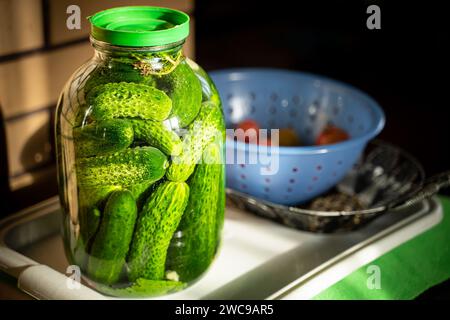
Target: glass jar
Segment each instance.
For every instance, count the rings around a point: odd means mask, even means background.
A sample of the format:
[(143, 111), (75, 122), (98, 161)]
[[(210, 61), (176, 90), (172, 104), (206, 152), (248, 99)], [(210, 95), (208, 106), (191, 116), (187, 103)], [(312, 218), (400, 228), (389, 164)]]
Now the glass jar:
[(95, 50), (95, 56), (79, 68), (65, 86), (59, 100), (56, 118), (56, 132), (58, 179), (63, 216), (63, 235), (67, 257), (71, 264), (78, 265), (84, 278), (92, 287), (108, 295), (132, 297), (165, 295), (184, 288), (199, 278), (207, 269), (216, 255), (224, 218), (224, 147), (225, 129), (219, 96), (213, 83), (204, 70), (182, 55), (182, 46), (189, 32), (189, 17), (180, 11), (154, 7), (122, 7), (102, 11), (91, 17), (91, 41)]

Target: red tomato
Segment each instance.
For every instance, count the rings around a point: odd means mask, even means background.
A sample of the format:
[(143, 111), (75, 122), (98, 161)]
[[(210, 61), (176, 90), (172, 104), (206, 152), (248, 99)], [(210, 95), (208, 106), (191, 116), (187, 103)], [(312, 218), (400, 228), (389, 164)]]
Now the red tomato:
[(347, 140), (349, 139), (349, 134), (348, 136), (347, 132), (342, 129), (335, 126), (327, 126), (319, 135), (316, 140), (316, 145), (325, 145), (332, 144)]
[(256, 121), (249, 119), (248, 119), (239, 123), (237, 127), (238, 129), (242, 129), (245, 131), (249, 129), (254, 129), (258, 132), (260, 128), (258, 123)]
[[(245, 132), (250, 129), (256, 130), (254, 132), (256, 135), (256, 141), (258, 144), (259, 136), (259, 131), (260, 129), (259, 125), (256, 121), (249, 119), (243, 121), (238, 124), (237, 129), (241, 129)], [(249, 143), (253, 138), (252, 133), (248, 133), (246, 137), (245, 135), (244, 141), (245, 139), (245, 143)]]

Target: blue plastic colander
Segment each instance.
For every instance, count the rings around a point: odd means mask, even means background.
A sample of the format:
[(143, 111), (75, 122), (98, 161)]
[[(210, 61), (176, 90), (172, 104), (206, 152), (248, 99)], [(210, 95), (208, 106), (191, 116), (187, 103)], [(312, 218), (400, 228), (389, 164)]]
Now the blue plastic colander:
[(382, 110), (374, 100), (359, 90), (349, 85), (320, 76), (301, 72), (273, 69), (228, 69), (210, 72), (210, 75), (218, 89), (223, 105), (227, 128), (233, 128), (244, 119), (252, 119), (258, 122), (262, 128), (293, 128), (304, 143), (312, 145), (317, 136), (326, 125), (335, 125), (347, 131), (351, 138), (345, 142), (324, 146), (312, 146), (265, 148), (252, 144), (237, 142), (227, 138), (227, 187), (279, 204), (292, 205), (302, 203), (330, 189), (340, 181), (358, 160), (368, 142), (384, 128), (385, 118)]

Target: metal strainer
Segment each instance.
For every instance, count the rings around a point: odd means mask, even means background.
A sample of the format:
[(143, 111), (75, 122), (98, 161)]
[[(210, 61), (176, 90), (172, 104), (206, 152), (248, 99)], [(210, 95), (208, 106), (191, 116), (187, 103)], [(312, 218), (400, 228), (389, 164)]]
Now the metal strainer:
[(375, 140), (369, 144), (362, 158), (337, 186), (331, 191), (314, 199), (308, 203), (298, 207), (286, 206), (255, 198), (231, 189), (227, 189), (227, 197), (234, 205), (261, 216), (301, 230), (325, 233), (356, 229), (376, 217), (388, 211), (391, 213), (402, 210), (419, 202), (435, 194), (442, 188), (450, 185), (450, 171), (425, 179), (424, 171), (420, 163), (413, 157), (406, 152), (397, 147), (384, 142)]

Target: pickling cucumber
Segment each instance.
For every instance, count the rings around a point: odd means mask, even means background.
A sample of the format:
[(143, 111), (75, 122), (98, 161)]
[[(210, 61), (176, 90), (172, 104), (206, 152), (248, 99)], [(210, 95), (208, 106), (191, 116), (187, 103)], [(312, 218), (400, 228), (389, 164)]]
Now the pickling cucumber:
[(170, 117), (178, 118), (179, 126), (183, 128), (190, 124), (197, 115), (201, 107), (202, 95), (202, 90), (200, 82), (190, 67), (185, 61), (181, 61), (175, 69), (170, 73), (161, 77), (156, 78), (157, 87), (167, 93), (167, 95), (172, 99), (172, 112)]
[(100, 155), (120, 151), (130, 146), (133, 141), (134, 135), (132, 125), (127, 121), (119, 119), (110, 119), (87, 125), (82, 127), (74, 128), (73, 133), (74, 143), (77, 157), (87, 157), (96, 155)]
[(172, 101), (164, 92), (153, 87), (142, 84), (122, 82), (118, 83), (109, 83), (95, 87), (88, 94), (86, 98), (87, 104), (90, 108), (90, 112), (89, 116), (94, 120), (98, 120), (115, 118), (132, 117), (162, 121), (168, 117), (172, 108)]
[(223, 210), (223, 205), (221, 202), (221, 193), (225, 192), (221, 186), (223, 181), (218, 179), (223, 171), (223, 165), (220, 164), (221, 158), (221, 149), (216, 145), (212, 145), (205, 150), (205, 155), (211, 164), (205, 163), (197, 165), (194, 173), (188, 181), (190, 188), (190, 194), (188, 203), (177, 231), (181, 231), (182, 237), (173, 239), (169, 248), (166, 268), (177, 272), (181, 281), (189, 282), (195, 279), (207, 269), (214, 257), (217, 245), (217, 231), (216, 227), (217, 223), (216, 219), (219, 210)]
[(213, 82), (209, 76), (204, 69), (200, 67), (197, 63), (186, 57), (186, 61), (193, 71), (199, 80), (201, 85), (202, 91), (202, 102), (210, 101), (218, 105), (222, 104), (221, 103), (220, 98), (217, 90)]
[(160, 179), (164, 176), (168, 163), (166, 156), (158, 149), (152, 147), (138, 147), (131, 149), (127, 149), (123, 151), (107, 155), (79, 159), (77, 166), (77, 175), (79, 186), (87, 187), (94, 186), (128, 186), (146, 181), (150, 181), (154, 182)]
[(223, 143), (224, 139), (224, 125), (222, 112), (219, 106), (211, 102), (204, 102), (200, 111), (196, 119), (188, 128), (188, 132), (183, 139), (183, 147), (180, 155), (172, 158), (172, 162), (167, 171), (166, 177), (171, 181), (186, 181), (193, 172), (195, 168), (195, 166), (199, 161), (205, 148), (211, 143)]
[(152, 86), (156, 85), (153, 77), (148, 75), (144, 75), (137, 69), (133, 65), (133, 60), (120, 58), (112, 58), (92, 71), (84, 86), (84, 91), (86, 94), (93, 88), (106, 83), (129, 82), (140, 83)]
[(79, 207), (80, 231), (85, 247), (86, 252), (90, 251), (91, 240), (98, 229), (101, 215), (101, 210), (104, 206), (108, 197), (112, 192), (120, 189), (120, 186), (99, 186), (97, 187), (83, 187), (79, 188)]
[(189, 188), (187, 184), (182, 182), (162, 182), (151, 195), (140, 213), (137, 223), (127, 260), (129, 269), (129, 280), (134, 281), (139, 278), (143, 278), (153, 280), (163, 280), (165, 272), (165, 264), (168, 246), (173, 235), (177, 228), (187, 203), (189, 196)]
[(132, 126), (133, 126), (136, 140), (140, 140), (144, 141), (150, 145), (155, 147), (159, 149), (166, 154), (175, 156), (180, 154), (182, 148), (182, 144), (181, 140), (177, 134), (165, 126), (163, 122), (148, 120), (131, 120)]
[(128, 190), (113, 192), (109, 197), (105, 207), (103, 216), (97, 233), (92, 244), (88, 266), (88, 273), (94, 280), (109, 284), (116, 282), (119, 278), (123, 268), (133, 233), (135, 223), (137, 216), (137, 209), (134, 197)]

